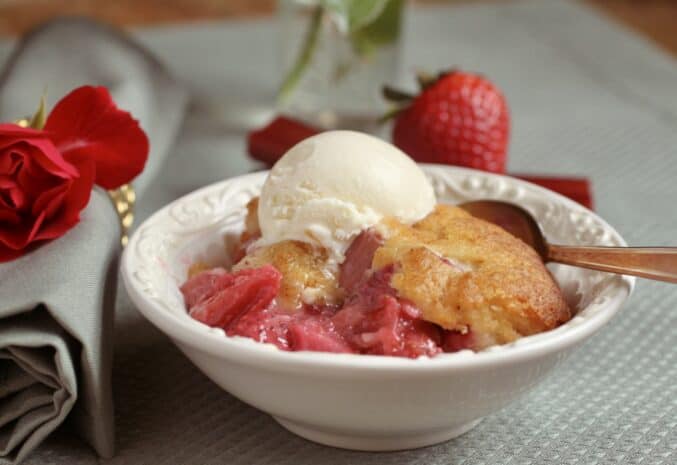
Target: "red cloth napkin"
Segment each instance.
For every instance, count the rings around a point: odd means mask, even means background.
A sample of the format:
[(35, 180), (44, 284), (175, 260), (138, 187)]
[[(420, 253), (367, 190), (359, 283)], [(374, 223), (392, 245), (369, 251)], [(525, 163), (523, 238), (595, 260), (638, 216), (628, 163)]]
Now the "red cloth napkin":
[[(248, 152), (250, 156), (269, 165), (273, 164), (289, 149), (302, 140), (320, 132), (321, 130), (302, 122), (280, 115), (264, 127), (251, 132), (248, 136)], [(588, 208), (593, 209), (593, 203), (590, 180), (583, 177), (569, 177), (534, 175), (526, 175), (512, 174), (512, 176), (539, 185), (568, 197)]]

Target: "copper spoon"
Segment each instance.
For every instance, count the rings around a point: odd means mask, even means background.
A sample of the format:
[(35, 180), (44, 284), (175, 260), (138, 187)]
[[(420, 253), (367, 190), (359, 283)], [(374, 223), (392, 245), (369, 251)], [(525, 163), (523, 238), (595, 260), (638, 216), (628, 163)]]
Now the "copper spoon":
[(620, 274), (631, 275), (656, 280), (677, 283), (677, 247), (611, 247), (589, 246), (568, 246), (549, 244), (544, 237), (538, 224), (530, 213), (516, 205), (506, 202), (486, 200), (462, 203), (458, 206), (473, 215), (502, 227), (534, 248), (546, 263), (550, 261), (591, 269)]

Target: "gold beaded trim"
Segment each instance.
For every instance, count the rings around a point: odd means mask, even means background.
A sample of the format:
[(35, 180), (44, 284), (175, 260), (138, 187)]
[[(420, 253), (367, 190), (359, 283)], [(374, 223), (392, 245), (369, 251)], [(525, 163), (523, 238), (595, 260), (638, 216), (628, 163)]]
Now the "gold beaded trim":
[(134, 207), (136, 199), (136, 195), (133, 186), (129, 184), (121, 185), (118, 189), (107, 191), (114, 205), (120, 220), (121, 230), (121, 243), (123, 247), (127, 245), (129, 239), (128, 235), (134, 220)]

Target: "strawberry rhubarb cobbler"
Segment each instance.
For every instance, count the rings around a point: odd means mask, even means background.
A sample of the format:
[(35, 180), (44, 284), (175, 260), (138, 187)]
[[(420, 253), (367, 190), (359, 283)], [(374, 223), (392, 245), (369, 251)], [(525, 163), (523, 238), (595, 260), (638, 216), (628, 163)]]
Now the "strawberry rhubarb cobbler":
[(259, 196), (249, 203), (244, 229), (238, 249), (231, 251), (235, 265), (230, 268), (207, 268), (198, 263), (191, 267), (188, 279), (181, 288), (190, 316), (212, 327), (222, 328), (228, 336), (244, 336), (289, 351), (312, 351), (416, 357), (469, 349), (477, 351), (551, 329), (567, 321), (572, 316), (559, 288), (535, 251), (501, 228), (474, 217), (455, 206), (437, 204), (432, 187), (416, 164), (398, 149), (372, 136), (346, 131), (332, 131), (308, 138), (291, 149), (272, 169)]

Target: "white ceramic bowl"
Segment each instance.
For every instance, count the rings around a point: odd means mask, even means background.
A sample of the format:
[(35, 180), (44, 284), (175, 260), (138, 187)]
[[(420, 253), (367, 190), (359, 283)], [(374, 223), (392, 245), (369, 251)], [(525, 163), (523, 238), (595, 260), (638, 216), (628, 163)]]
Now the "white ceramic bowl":
[[(561, 266), (550, 267), (571, 305), (577, 309), (577, 316), (557, 329), (478, 353), (467, 351), (414, 360), (403, 358), (310, 352), (287, 352), (244, 338), (231, 338), (188, 317), (178, 287), (185, 279), (188, 266), (197, 259), (215, 264), (229, 264), (223, 243), (233, 241), (242, 229), (246, 202), (258, 193), (267, 173), (261, 172), (218, 182), (178, 199), (154, 214), (136, 230), (124, 253), (121, 272), (129, 294), (142, 313), (163, 332), (214, 382), (241, 400), (271, 414), (282, 426), (305, 438), (328, 445), (358, 450), (394, 450), (420, 447), (448, 440), (471, 429), (482, 419), (533, 388), (581, 343), (608, 322), (631, 292), (635, 279)], [(424, 165), (440, 202), (456, 203), (472, 199), (491, 198), (515, 202), (533, 213), (552, 242), (570, 244), (626, 245), (617, 232), (595, 214), (560, 195), (516, 179), (455, 167)]]

